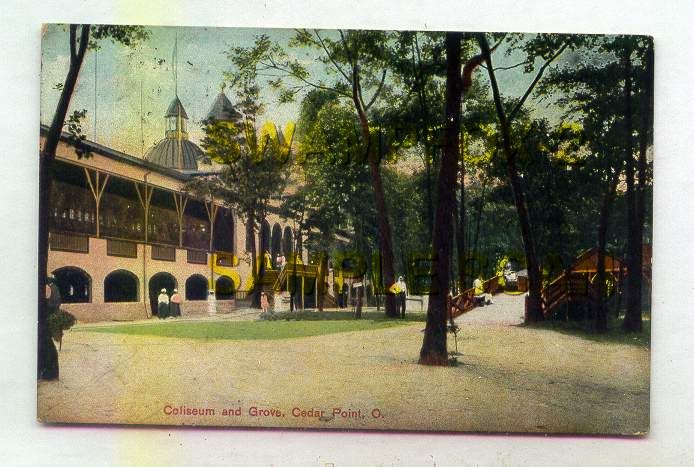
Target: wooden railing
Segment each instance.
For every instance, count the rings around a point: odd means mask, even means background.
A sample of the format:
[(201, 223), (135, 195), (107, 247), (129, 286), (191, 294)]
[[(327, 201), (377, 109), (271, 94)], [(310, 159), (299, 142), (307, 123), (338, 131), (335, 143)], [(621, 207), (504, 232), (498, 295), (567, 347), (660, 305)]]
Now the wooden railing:
[(237, 290), (235, 293), (235, 297), (237, 301), (242, 301), (246, 300), (249, 296), (251, 292), (252, 291), (242, 290)]
[(187, 262), (193, 264), (207, 264), (207, 252), (204, 250), (195, 250), (187, 249)]
[(152, 245), (151, 256), (153, 260), (175, 261), (176, 249), (173, 247), (164, 246), (160, 245)]
[(115, 256), (133, 258), (137, 258), (137, 244), (133, 242), (111, 239), (107, 239), (107, 255), (111, 256)]
[(50, 247), (52, 250), (84, 253), (89, 253), (89, 237), (62, 233), (50, 232)]
[(578, 297), (587, 297), (590, 293), (591, 286), (587, 274), (572, 273), (569, 269), (551, 282), (541, 290), (541, 296), (544, 316), (546, 316), (552, 313), (557, 306), (565, 301)]
[(233, 254), (229, 253), (223, 253), (219, 252), (217, 253), (216, 262), (217, 266), (229, 267), (233, 267), (234, 266), (233, 261)]
[(318, 269), (317, 265), (305, 264), (297, 264), (289, 263), (284, 266), (281, 271), (271, 270), (266, 271), (266, 273), (270, 271), (277, 271), (276, 278), (274, 282), (275, 290), (281, 290), (283, 285), (287, 278), (295, 274), (298, 277), (313, 278), (317, 277)]
[[(455, 318), (473, 309), (476, 305), (475, 296), (476, 287), (472, 287), (453, 297), (449, 309), (449, 319)], [(495, 276), (483, 282), (482, 287), (483, 293), (493, 295), (497, 293), (501, 290), (498, 280), (499, 280), (499, 276)]]

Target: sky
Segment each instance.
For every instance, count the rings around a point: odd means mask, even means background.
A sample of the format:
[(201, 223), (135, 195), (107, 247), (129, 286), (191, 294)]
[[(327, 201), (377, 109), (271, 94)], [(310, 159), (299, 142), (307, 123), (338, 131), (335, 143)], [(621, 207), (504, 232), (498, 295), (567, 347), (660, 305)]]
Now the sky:
[[(165, 125), (164, 114), (175, 93), (172, 56), (176, 39), (178, 44), (178, 95), (189, 117), (188, 128), (191, 140), (197, 143), (203, 136), (200, 120), (204, 119), (220, 89), (226, 72), (234, 72), (226, 53), (234, 46), (251, 46), (258, 34), (266, 34), (303, 62), (315, 78), (328, 78), (322, 65), (304, 49), (291, 49), (286, 46), (294, 31), (290, 29), (150, 27), (150, 38), (134, 48), (102, 40), (98, 51), (88, 49), (68, 115), (74, 110), (87, 109), (87, 116), (82, 125), (88, 139), (141, 158), (148, 149), (164, 137)], [(44, 30), (42, 44), (41, 103), (41, 123), (50, 125), (60, 94), (57, 84), (64, 82), (69, 62), (69, 38), (67, 27), (63, 25), (48, 25)], [(300, 99), (290, 104), (280, 104), (276, 93), (267, 86), (263, 86), (260, 99), (266, 104), (266, 112), (262, 119), (272, 121), (282, 127), (289, 121), (296, 121), (299, 114)], [(498, 79), (502, 90), (509, 95), (519, 95), (533, 77), (521, 73), (522, 67), (508, 72), (498, 72)], [(494, 58), (496, 67), (517, 63), (523, 59), (497, 52)], [(227, 89), (227, 96), (235, 103), (235, 93)], [(140, 113), (144, 120), (140, 126)]]

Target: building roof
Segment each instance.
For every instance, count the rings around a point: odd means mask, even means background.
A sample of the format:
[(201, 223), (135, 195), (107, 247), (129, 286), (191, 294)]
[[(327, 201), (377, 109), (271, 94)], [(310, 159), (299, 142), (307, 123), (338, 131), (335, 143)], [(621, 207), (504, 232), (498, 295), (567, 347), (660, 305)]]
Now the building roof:
[(187, 114), (182, 104), (177, 96), (175, 96), (168, 108), (165, 115), (165, 118), (178, 116), (180, 112), (182, 118), (188, 119)]
[(222, 89), (217, 96), (207, 115), (206, 120), (211, 121), (215, 120), (220, 121), (238, 121), (242, 116), (233, 106)]
[(162, 166), (178, 170), (184, 170), (197, 171), (197, 159), (204, 157), (203, 151), (195, 144), (187, 139), (170, 138), (168, 137), (160, 141), (148, 151), (145, 157), (146, 160)]
[[(89, 140), (85, 140), (81, 143), (90, 150), (89, 151), (119, 162), (138, 167), (151, 171), (156, 172), (181, 181), (186, 181), (190, 180), (190, 175), (184, 173), (177, 170), (160, 165), (122, 152)], [(68, 132), (62, 132), (60, 139), (63, 143), (71, 144)], [(47, 135), (49, 127), (41, 123), (40, 130), (41, 135)]]

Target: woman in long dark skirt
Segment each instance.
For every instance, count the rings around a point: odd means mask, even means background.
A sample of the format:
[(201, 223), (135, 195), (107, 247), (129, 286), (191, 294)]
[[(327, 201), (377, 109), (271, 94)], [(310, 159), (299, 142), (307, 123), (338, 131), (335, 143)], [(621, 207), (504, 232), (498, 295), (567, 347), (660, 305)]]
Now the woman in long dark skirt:
[(166, 289), (161, 289), (161, 292), (158, 297), (158, 305), (157, 310), (159, 319), (166, 319), (169, 315), (169, 297), (167, 294)]

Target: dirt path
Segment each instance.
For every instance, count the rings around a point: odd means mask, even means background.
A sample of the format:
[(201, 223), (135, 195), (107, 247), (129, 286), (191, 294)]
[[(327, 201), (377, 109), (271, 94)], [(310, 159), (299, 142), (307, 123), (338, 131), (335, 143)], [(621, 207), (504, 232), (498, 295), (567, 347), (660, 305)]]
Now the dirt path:
[[(600, 343), (547, 330), (512, 326), (518, 310), (501, 298), (496, 304), (470, 312), (459, 319), (462, 330), (458, 341), (463, 354), (460, 367), (428, 368), (415, 363), (422, 340), (422, 323), (379, 330), (270, 341), (205, 341), (72, 331), (66, 336), (61, 354), (61, 381), (39, 383), (39, 418), (52, 422), (229, 425), (379, 429), (594, 433), (634, 433), (648, 430), (649, 372), (649, 351), (644, 347)], [(214, 415), (171, 415), (179, 407), (213, 409)], [(268, 410), (267, 415), (253, 415), (252, 406)], [(225, 408), (231, 409), (232, 414), (222, 415)]]

